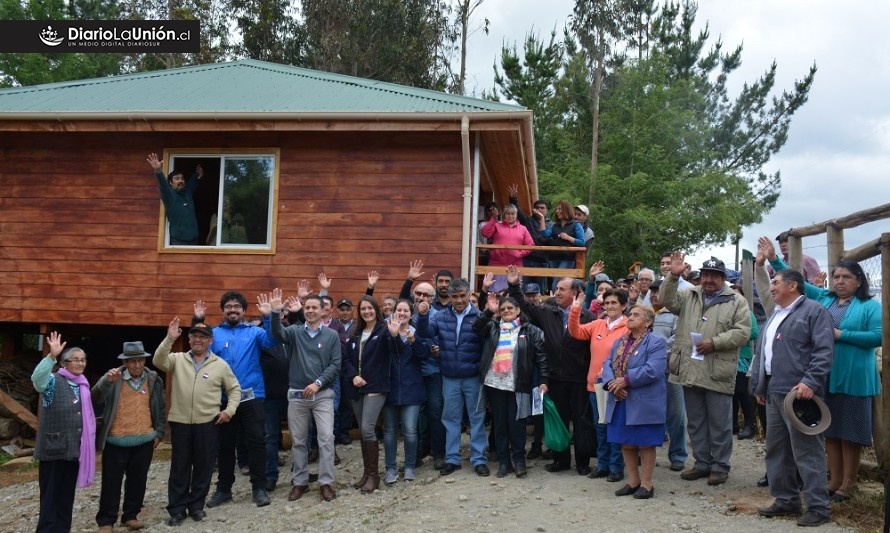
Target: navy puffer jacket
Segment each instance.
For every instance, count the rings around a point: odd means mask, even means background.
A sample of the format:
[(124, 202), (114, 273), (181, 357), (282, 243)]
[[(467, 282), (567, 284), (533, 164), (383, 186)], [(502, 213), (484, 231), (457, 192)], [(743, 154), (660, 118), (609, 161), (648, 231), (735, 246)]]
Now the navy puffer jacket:
[(476, 377), (479, 372), (482, 350), (483, 339), (473, 331), (473, 326), (480, 312), (474, 307), (470, 307), (461, 324), (460, 335), (457, 335), (457, 316), (450, 304), (447, 307), (441, 310), (430, 320), (428, 315), (419, 315), (417, 326), (417, 337), (425, 341), (429, 345), (437, 344), (440, 351), (439, 355), (440, 371), (443, 377), (454, 378), (465, 378)]

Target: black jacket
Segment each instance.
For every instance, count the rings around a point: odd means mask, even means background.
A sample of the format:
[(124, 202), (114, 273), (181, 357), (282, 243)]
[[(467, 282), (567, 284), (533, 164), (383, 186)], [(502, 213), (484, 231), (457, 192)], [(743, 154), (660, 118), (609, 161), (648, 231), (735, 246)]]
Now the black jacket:
[[(544, 349), (544, 335), (541, 329), (526, 321), (520, 323), (516, 354), (513, 360), (514, 386), (514, 391), (529, 393), (533, 387), (548, 383), (550, 374), (547, 355)], [(484, 381), (486, 375), (491, 366), (500, 335), (499, 325), (490, 311), (486, 310), (478, 316), (473, 326), (475, 333), (483, 338), (483, 347), (479, 373), (480, 381)], [(538, 383), (532, 383), (534, 367), (538, 368)]]
[[(589, 340), (579, 340), (571, 337), (563, 323), (562, 312), (558, 307), (549, 305), (534, 305), (526, 301), (519, 284), (511, 284), (508, 288), (509, 295), (519, 302), (521, 311), (528, 317), (531, 323), (543, 330), (544, 338), (544, 345), (547, 356), (549, 369), (549, 378), (556, 380), (575, 383), (586, 383), (590, 360)], [(582, 324), (595, 320), (595, 316), (586, 309), (582, 309), (580, 319)]]

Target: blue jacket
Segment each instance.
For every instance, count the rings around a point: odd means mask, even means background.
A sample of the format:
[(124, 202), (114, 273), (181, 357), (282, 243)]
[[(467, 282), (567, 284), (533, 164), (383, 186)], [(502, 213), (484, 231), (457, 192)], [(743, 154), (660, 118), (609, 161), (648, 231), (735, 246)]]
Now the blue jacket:
[(479, 314), (479, 309), (471, 306), (462, 321), (459, 338), (457, 334), (457, 316), (450, 304), (430, 319), (428, 315), (422, 315), (418, 317), (417, 330), (417, 336), (429, 344), (437, 344), (440, 350), (439, 357), (440, 371), (443, 377), (454, 378), (465, 378), (476, 377), (479, 372), (482, 350), (482, 340), (473, 330), (473, 326)]
[(390, 336), (390, 343), (393, 349), (391, 353), (390, 380), (390, 390), (386, 400), (386, 405), (419, 405), (425, 401), (425, 388), (421, 370), (421, 362), (429, 357), (429, 347), (426, 343), (416, 339), (414, 343), (409, 343), (400, 336), (394, 337)]
[[(390, 371), (391, 337), (385, 322), (379, 322), (375, 326), (364, 346), (360, 350), (360, 344), (362, 332), (357, 329), (354, 336), (348, 340), (348, 354), (343, 363), (344, 375), (354, 394), (388, 393), (390, 385)], [(368, 383), (363, 387), (357, 388), (352, 385), (352, 379), (359, 375)], [(361, 351), (361, 363), (359, 359), (359, 351)]]
[[(876, 357), (876, 348), (882, 345), (882, 320), (880, 303), (874, 300), (862, 300), (853, 296), (846, 313), (840, 324), (841, 336), (834, 341), (834, 355), (829, 376), (828, 391), (832, 393), (841, 393), (854, 396), (873, 396), (879, 394), (881, 383), (877, 368)], [(807, 282), (805, 286), (805, 293), (808, 298), (815, 300), (827, 309), (837, 300), (837, 295), (827, 289), (817, 287)], [(769, 262), (777, 271), (787, 267), (781, 259)]]
[(233, 327), (224, 321), (213, 329), (214, 335), (210, 350), (229, 364), (241, 387), (243, 399), (246, 389), (252, 389), (255, 398), (266, 398), (265, 387), (260, 359), (262, 350), (276, 347), (281, 343), (270, 333), (271, 321), (270, 316), (264, 316), (262, 328), (244, 322)]
[[(662, 336), (655, 334), (648, 334), (627, 361), (626, 377), (629, 383), (626, 409), (626, 425), (663, 424), (666, 420), (666, 410), (667, 380), (666, 376), (667, 362), (666, 340)], [(603, 369), (603, 383), (607, 384), (615, 378), (612, 366), (620, 340), (615, 343)], [(614, 411), (616, 399), (614, 394), (608, 393), (605, 418), (610, 423)]]

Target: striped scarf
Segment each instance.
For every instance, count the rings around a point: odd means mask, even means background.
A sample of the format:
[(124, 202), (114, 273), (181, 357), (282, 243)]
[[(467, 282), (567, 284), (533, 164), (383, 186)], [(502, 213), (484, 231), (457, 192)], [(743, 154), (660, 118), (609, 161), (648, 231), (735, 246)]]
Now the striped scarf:
[(498, 343), (496, 348), (492, 365), (492, 371), (496, 374), (504, 375), (510, 373), (512, 369), (513, 352), (515, 348), (516, 340), (515, 334), (520, 324), (520, 320), (518, 319), (508, 322), (501, 322)]

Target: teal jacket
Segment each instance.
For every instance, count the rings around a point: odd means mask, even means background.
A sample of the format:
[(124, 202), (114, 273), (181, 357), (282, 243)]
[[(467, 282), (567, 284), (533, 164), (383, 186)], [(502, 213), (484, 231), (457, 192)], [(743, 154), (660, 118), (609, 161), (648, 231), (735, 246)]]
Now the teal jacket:
[(737, 367), (737, 372), (746, 373), (750, 367), (753, 357), (752, 347), (751, 342), (757, 340), (759, 333), (759, 327), (754, 313), (749, 311), (751, 316), (751, 332), (748, 343), (742, 346), (739, 351), (739, 359)]
[[(839, 393), (855, 396), (873, 396), (880, 393), (880, 380), (877, 368), (876, 355), (876, 348), (882, 345), (881, 306), (876, 300), (863, 300), (854, 297), (840, 325), (841, 335), (835, 341), (834, 357), (829, 378), (828, 392)], [(805, 283), (805, 292), (807, 297), (817, 301), (827, 309), (837, 300), (837, 295), (828, 290)], [(770, 262), (774, 269), (779, 270), (788, 268), (780, 258)]]

